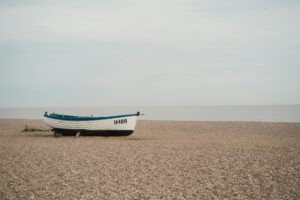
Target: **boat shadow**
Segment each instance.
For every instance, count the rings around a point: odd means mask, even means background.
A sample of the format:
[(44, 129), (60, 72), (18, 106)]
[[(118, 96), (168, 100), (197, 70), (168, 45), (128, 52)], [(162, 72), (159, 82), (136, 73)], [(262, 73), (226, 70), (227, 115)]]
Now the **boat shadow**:
[(156, 140), (156, 138), (143, 137), (139, 136), (132, 135), (132, 133), (128, 134), (120, 134), (119, 132), (117, 133), (111, 133), (107, 134), (99, 133), (88, 133), (80, 134), (80, 136), (76, 136), (76, 134), (67, 134), (65, 133), (58, 137), (62, 137), (66, 138), (70, 137), (81, 138), (87, 138), (91, 137), (100, 138), (114, 139), (129, 140)]
[(51, 138), (86, 138), (90, 137), (97, 138), (97, 137), (102, 138), (118, 139), (125, 140), (132, 140), (130, 141), (137, 140), (156, 140), (156, 138), (148, 137), (143, 137), (139, 135), (132, 135), (133, 133), (132, 131), (128, 132), (113, 131), (103, 132), (105, 131), (99, 132), (83, 132), (78, 136), (77, 137), (75, 132), (66, 132), (55, 135), (54, 131), (49, 130), (45, 130), (41, 131), (27, 132), (28, 133), (23, 132), (21, 133), (25, 133), (26, 137), (32, 137)]

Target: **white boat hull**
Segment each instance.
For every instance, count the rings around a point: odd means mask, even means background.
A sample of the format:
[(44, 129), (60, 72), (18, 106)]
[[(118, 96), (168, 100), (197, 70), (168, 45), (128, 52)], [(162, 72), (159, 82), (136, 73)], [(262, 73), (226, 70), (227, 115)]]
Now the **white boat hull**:
[(111, 136), (124, 136), (132, 134), (135, 128), (138, 116), (140, 115), (139, 112), (135, 114), (123, 115), (114, 116), (106, 117), (86, 117), (63, 115), (53, 113), (49, 115), (46, 111), (44, 117), (44, 122), (53, 129), (54, 135), (67, 134), (81, 134)]
[(138, 116), (127, 116), (129, 117), (114, 118), (110, 119), (98, 120), (92, 120), (76, 121), (64, 120), (54, 119), (46, 117), (44, 117), (44, 121), (46, 124), (54, 129), (58, 129), (77, 130), (98, 131), (106, 131), (110, 130), (115, 131), (134, 131), (136, 125), (137, 117)]

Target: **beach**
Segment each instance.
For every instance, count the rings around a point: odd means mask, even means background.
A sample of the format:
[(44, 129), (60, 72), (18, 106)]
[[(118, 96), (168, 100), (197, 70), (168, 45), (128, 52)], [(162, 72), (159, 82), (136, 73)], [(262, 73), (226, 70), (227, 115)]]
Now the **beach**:
[[(42, 120), (0, 119), (0, 199), (126, 199), (300, 199), (300, 123), (242, 122), (208, 122), (196, 121), (192, 122), (170, 121), (152, 121), (142, 120), (138, 122), (135, 133), (127, 137), (114, 137), (84, 136), (78, 137), (68, 136), (56, 138)], [(32, 132), (22, 132), (26, 125), (41, 130)]]

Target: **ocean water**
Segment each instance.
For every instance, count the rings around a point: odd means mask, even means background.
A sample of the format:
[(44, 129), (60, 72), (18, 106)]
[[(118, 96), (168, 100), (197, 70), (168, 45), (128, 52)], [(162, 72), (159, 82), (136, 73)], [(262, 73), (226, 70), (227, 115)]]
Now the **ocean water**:
[(42, 119), (45, 111), (63, 114), (77, 115), (90, 116), (90, 115), (97, 116), (105, 116), (134, 113), (138, 111), (146, 115), (141, 116), (140, 119), (149, 120), (160, 120), (183, 121), (250, 121), (285, 122), (300, 122), (300, 105), (265, 106), (260, 106), (152, 106), (130, 107), (65, 107), (31, 108), (0, 108), (0, 118), (34, 119)]

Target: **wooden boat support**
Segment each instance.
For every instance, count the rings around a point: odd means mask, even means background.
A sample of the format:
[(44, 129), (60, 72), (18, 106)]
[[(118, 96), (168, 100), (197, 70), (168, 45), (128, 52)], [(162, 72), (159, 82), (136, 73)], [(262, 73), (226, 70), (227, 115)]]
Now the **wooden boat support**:
[(126, 136), (131, 135), (134, 131), (137, 121), (137, 117), (141, 115), (139, 111), (135, 114), (120, 115), (104, 117), (82, 116), (76, 116), (57, 114), (53, 113), (49, 114), (46, 111), (44, 115), (44, 120), (47, 125), (51, 127), (54, 132), (54, 135), (58, 137), (62, 135), (76, 135), (77, 137), (81, 135), (96, 136)]

